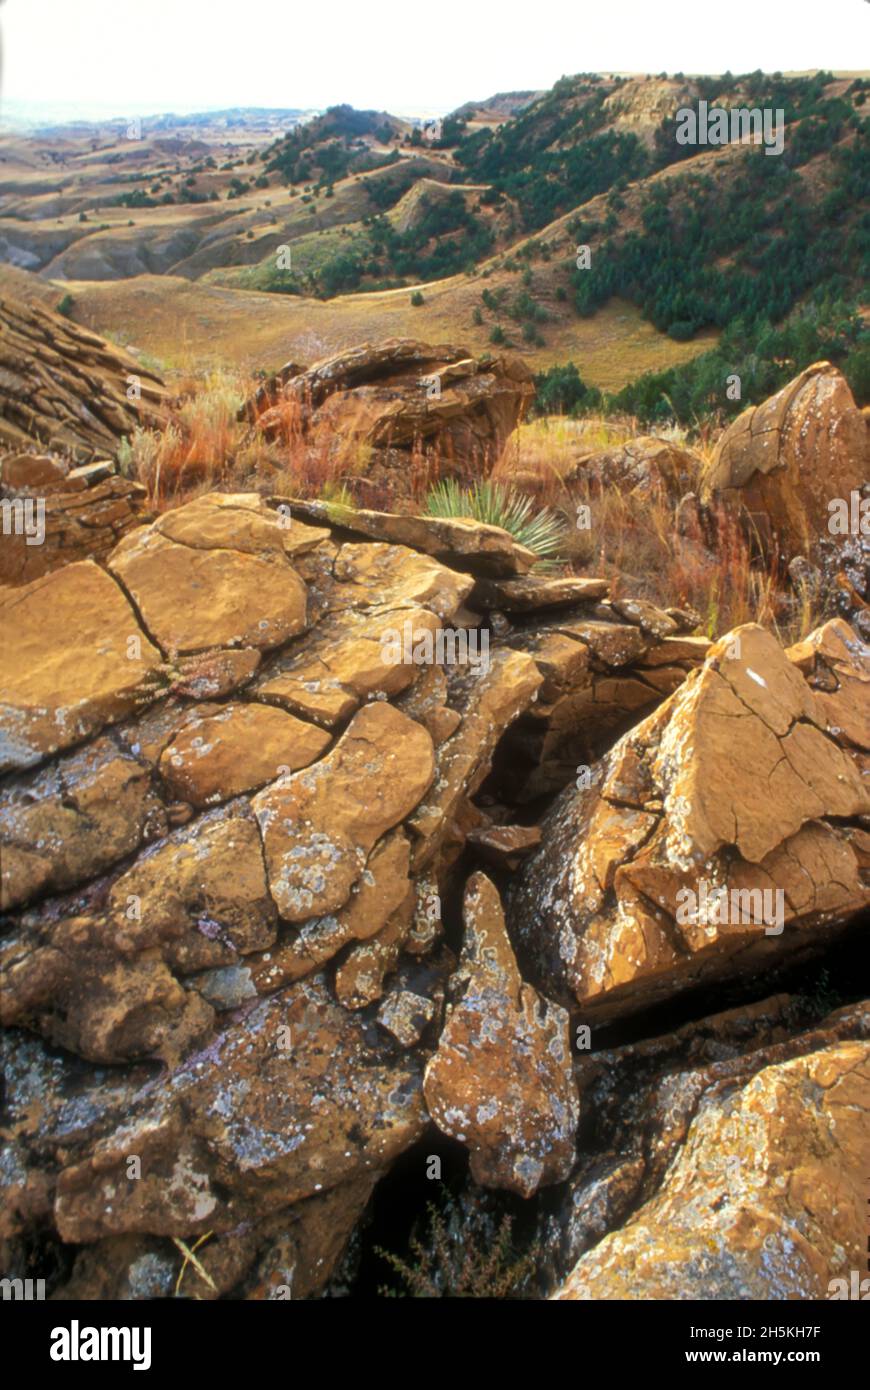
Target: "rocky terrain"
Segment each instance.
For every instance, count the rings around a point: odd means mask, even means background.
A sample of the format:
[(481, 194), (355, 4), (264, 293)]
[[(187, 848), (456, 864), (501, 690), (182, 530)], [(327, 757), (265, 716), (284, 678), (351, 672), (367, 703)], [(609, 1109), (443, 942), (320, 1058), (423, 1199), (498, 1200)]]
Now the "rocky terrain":
[[(831, 595), (830, 617), (790, 647), (755, 622), (710, 639), (697, 631), (698, 615), (617, 592), (597, 576), (542, 571), (536, 554), (501, 528), (471, 519), (214, 489), (158, 511), (108, 460), (76, 464), (79, 447), (99, 453), (114, 415), (64, 416), (66, 455), (42, 431), (50, 406), (35, 408), (0, 465), (5, 500), (46, 502), (45, 546), (4, 533), (0, 620), (0, 968), (5, 1071), (0, 1247), (7, 1272), (48, 1278), (51, 1298), (256, 1299), (373, 1293), (377, 1246), (408, 1239), (385, 1220), (379, 1193), (417, 1192), (417, 1209), (447, 1190), (462, 1216), (465, 1245), (486, 1249), (501, 1212), (528, 1253), (510, 1293), (531, 1298), (820, 1299), (864, 1260), (870, 1054), (865, 938), (870, 897), (870, 651), (865, 642), (866, 556), (824, 531), (825, 497), (867, 482), (867, 425), (834, 367), (816, 363), (780, 395), (732, 425), (706, 467), (649, 439), (578, 460), (577, 474), (601, 487), (665, 487), (702, 542), (716, 496), (764, 547), (776, 547)], [(529, 392), (520, 368), (418, 343), (393, 343), (278, 373), (244, 409), (251, 426), (356, 429), (373, 446), (372, 469), (403, 472), (421, 421), (452, 442), (457, 467), (491, 468)], [(124, 371), (92, 340), (56, 334), (53, 360)], [(431, 416), (421, 409), (417, 381), (434, 373), (444, 384)], [(451, 1269), (441, 1268), (436, 1291), (451, 1293)]]
[[(410, 1296), (551, 1300), (793, 1301), (845, 1296), (867, 1267), (870, 1077), (870, 355), (866, 298), (867, 76), (755, 72), (743, 76), (578, 74), (542, 91), (502, 92), (425, 121), (374, 109), (240, 109), (14, 132), (0, 138), (0, 1265), (4, 1279), (43, 1279), (49, 1300), (271, 1301)], [(781, 111), (781, 159), (748, 136), (703, 148), (677, 140), (677, 111), (703, 103)]]

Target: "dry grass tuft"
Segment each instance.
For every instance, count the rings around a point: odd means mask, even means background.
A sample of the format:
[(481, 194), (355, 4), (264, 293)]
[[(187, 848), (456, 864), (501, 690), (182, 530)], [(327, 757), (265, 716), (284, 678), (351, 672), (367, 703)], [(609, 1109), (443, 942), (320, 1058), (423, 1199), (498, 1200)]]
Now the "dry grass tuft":
[[(673, 501), (662, 491), (628, 492), (565, 481), (577, 459), (586, 453), (618, 447), (644, 432), (634, 418), (592, 416), (578, 419), (554, 417), (535, 420), (517, 429), (494, 476), (529, 491), (539, 503), (563, 513), (569, 530), (566, 551), (571, 571), (609, 578), (614, 596), (643, 596), (663, 607), (690, 607), (701, 613), (703, 633), (713, 638), (744, 622), (756, 621), (774, 630), (783, 641), (799, 640), (819, 619), (807, 601), (799, 602), (783, 580), (783, 568), (777, 556), (764, 566), (736, 519), (722, 508), (712, 514), (708, 534), (678, 529)], [(706, 463), (716, 445), (716, 431), (709, 426), (692, 441), (692, 451)], [(656, 430), (655, 435), (684, 448), (687, 444), (686, 433), (678, 427)], [(588, 508), (589, 527), (582, 526), (582, 507)]]

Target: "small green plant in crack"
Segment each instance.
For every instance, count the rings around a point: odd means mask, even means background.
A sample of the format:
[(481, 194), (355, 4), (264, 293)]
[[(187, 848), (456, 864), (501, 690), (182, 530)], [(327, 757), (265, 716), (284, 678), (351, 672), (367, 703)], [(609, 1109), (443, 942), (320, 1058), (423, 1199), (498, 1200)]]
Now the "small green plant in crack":
[(353, 519), (356, 509), (352, 496), (345, 484), (338, 487), (334, 486), (324, 488), (321, 497), (328, 520), (331, 525), (340, 526), (350, 523)]
[(384, 1297), (521, 1299), (534, 1296), (531, 1286), (541, 1253), (536, 1242), (521, 1251), (516, 1248), (513, 1232), (513, 1217), (505, 1211), (499, 1217), (484, 1199), (469, 1196), (459, 1200), (446, 1193), (439, 1204), (427, 1203), (425, 1216), (414, 1227), (409, 1242), (407, 1259), (376, 1245), (374, 1252), (388, 1264), (401, 1283), (400, 1289), (382, 1285), (378, 1291)]

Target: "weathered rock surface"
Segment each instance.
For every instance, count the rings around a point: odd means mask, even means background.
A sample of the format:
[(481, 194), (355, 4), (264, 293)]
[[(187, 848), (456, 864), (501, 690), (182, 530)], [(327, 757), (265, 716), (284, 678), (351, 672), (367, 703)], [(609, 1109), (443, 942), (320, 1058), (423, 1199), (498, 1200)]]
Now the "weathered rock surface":
[(823, 707), (798, 668), (765, 630), (749, 624), (713, 645), (705, 662), (659, 710), (621, 739), (592, 774), (589, 785), (566, 789), (544, 821), (542, 849), (521, 870), (508, 914), (512, 934), (530, 953), (544, 988), (553, 998), (576, 1002), (599, 1018), (639, 1008), (705, 978), (728, 978), (823, 940), (870, 901), (865, 873), (866, 837), (858, 819), (870, 812), (870, 796), (859, 751), (842, 730), (859, 730), (870, 695), (867, 648), (846, 628), (815, 639), (822, 648), (836, 643), (844, 678)]
[(649, 497), (657, 494), (675, 504), (683, 495), (696, 487), (702, 468), (702, 461), (697, 455), (668, 441), (650, 436), (641, 436), (619, 446), (587, 453), (576, 459), (562, 478), (565, 483), (582, 483), (592, 491), (610, 491)]
[(300, 922), (335, 911), (346, 902), (376, 842), (416, 807), (433, 777), (434, 765), (431, 738), (423, 728), (386, 704), (377, 703), (359, 711), (332, 752), (309, 771), (283, 778), (254, 799), (253, 806), (260, 826), (273, 897), (285, 922)]
[(371, 1170), (362, 1177), (297, 1202), (257, 1221), (242, 1223), (232, 1231), (211, 1233), (205, 1241), (196, 1241), (195, 1264), (169, 1238), (149, 1235), (110, 1236), (80, 1247), (70, 1276), (53, 1297), (64, 1300), (139, 1300), (166, 1297), (186, 1297), (206, 1301), (228, 1296), (256, 1301), (316, 1298), (333, 1274), (383, 1170)]
[(499, 867), (511, 870), (516, 869), (523, 858), (534, 851), (541, 842), (542, 834), (539, 826), (508, 825), (492, 825), (468, 832), (467, 841), (485, 860)]
[[(0, 447), (12, 450), (52, 449), (82, 462), (101, 455), (113, 455), (122, 437), (142, 425), (166, 425), (168, 396), (160, 379), (125, 352), (51, 310), (4, 295), (0, 300)], [(132, 377), (139, 386), (131, 395)]]
[(326, 732), (277, 708), (253, 703), (229, 703), (218, 710), (190, 720), (161, 755), (159, 767), (167, 787), (179, 799), (197, 807), (206, 806), (258, 788), (282, 774), (296, 771), (317, 759), (330, 744), (330, 736)]
[(147, 520), (144, 488), (139, 484), (116, 475), (113, 462), (69, 468), (67, 464), (51, 457), (13, 453), (0, 460), (0, 506), (4, 521), (0, 542), (0, 586), (25, 584), (54, 569), (77, 560), (105, 557), (125, 533)]
[(754, 534), (771, 550), (777, 548), (786, 561), (797, 555), (817, 554), (820, 540), (829, 535), (830, 501), (835, 498), (847, 500), (870, 477), (870, 433), (842, 374), (828, 362), (813, 364), (764, 404), (748, 407), (725, 432), (702, 479), (701, 500), (707, 504), (720, 501), (745, 513)]
[[(596, 1054), (572, 1063), (567, 1006), (604, 1019), (672, 997), (698, 979), (719, 980), (819, 945), (867, 901), (870, 662), (848, 626), (832, 622), (786, 653), (763, 630), (748, 626), (713, 646), (688, 632), (697, 617), (608, 592), (597, 579), (538, 579), (509, 535), (475, 525), (214, 493), (128, 533), (103, 561), (77, 561), (0, 595), (3, 707), (0, 720), (0, 1000), (10, 1078), (1, 1116), (0, 1255), (11, 1270), (37, 1242), (79, 1247), (55, 1297), (309, 1297), (324, 1290), (380, 1178), (435, 1125), (468, 1148), (476, 1181), (527, 1199), (580, 1193), (564, 1224), (559, 1280), (603, 1237), (659, 1196), (664, 1170), (693, 1117), (672, 1132), (652, 1112), (642, 1148), (616, 1141), (598, 1173), (578, 1140), (578, 1076), (590, 1135), (618, 1126), (626, 1088), (608, 1095)], [(742, 889), (783, 886), (783, 935), (677, 917), (678, 894), (704, 877)], [(808, 1057), (807, 1085), (825, 1085), (814, 1058), (863, 1037), (848, 1019), (819, 1041), (796, 1045), (794, 1019), (769, 1024), (765, 1013), (713, 1030), (719, 1047), (744, 1028), (742, 1053), (783, 1042), (767, 1070)], [(639, 1045), (627, 1060), (654, 1090), (676, 1054), (698, 1072), (697, 1041)], [(541, 826), (525, 823), (538, 795), (575, 781)], [(70, 476), (51, 459), (32, 478), (49, 498)], [(496, 884), (473, 870), (488, 862), (509, 906), (509, 942)], [(607, 751), (621, 728), (658, 704), (659, 709)], [(710, 1093), (707, 1075), (687, 1082), (685, 1096)], [(699, 1140), (685, 1174), (707, 1161)], [(457, 906), (468, 872), (464, 930)], [(195, 1264), (173, 1240), (197, 1247)]]
[(458, 710), (462, 718), (457, 730), (440, 745), (435, 754), (435, 776), (431, 788), (410, 817), (409, 824), (416, 837), (411, 861), (417, 872), (432, 868), (433, 862), (443, 869), (463, 846), (465, 834), (463, 818), (470, 801), (489, 772), (497, 744), (508, 727), (532, 704), (543, 679), (534, 661), (523, 652), (497, 652), (486, 672), (470, 675), (465, 668), (455, 668), (447, 687), (450, 707)]
[(126, 537), (108, 558), (109, 569), (129, 593), (150, 635), (166, 655), (186, 654), (216, 646), (267, 648), (281, 645), (306, 627), (306, 593), (304, 584), (284, 556), (270, 551), (262, 555), (220, 546), (194, 547), (169, 540), (156, 527), (140, 529)]
[[(474, 581), (414, 552), (387, 545), (336, 546), (327, 530), (285, 520), (254, 497), (215, 497), (198, 501), (135, 533), (108, 557), (109, 573), (91, 561), (73, 565), (6, 595), (5, 762), (11, 774), (0, 789), (3, 908), (25, 907), (3, 941), (3, 1019), (34, 1027), (50, 1040), (100, 1062), (159, 1055), (174, 1063), (215, 1026), (215, 1016), (313, 973), (347, 947), (338, 994), (354, 1010), (381, 997), (412, 926), (417, 903), (409, 876), (409, 840), (395, 828), (419, 803), (434, 776), (433, 739), (425, 724), (385, 702), (423, 676), (425, 667), (382, 659), (383, 628), (407, 619), (431, 634), (456, 611)], [(334, 736), (309, 718), (319, 698), (314, 661), (327, 663), (342, 701), (338, 722), (352, 724)], [(306, 697), (296, 714), (281, 706), (280, 672), (297, 672)], [(219, 557), (228, 583), (210, 588), (200, 566)], [(264, 667), (262, 692), (250, 687), (268, 642), (283, 649)], [(291, 640), (309, 600), (318, 632)], [(140, 627), (140, 615), (155, 629), (171, 660), (166, 663)], [(274, 583), (232, 588), (258, 565)], [(177, 583), (171, 586), (154, 553), (170, 554)], [(117, 570), (129, 582), (136, 608), (111, 576)], [(295, 569), (311, 559), (307, 583)], [(274, 599), (274, 622), (261, 626)], [(30, 772), (54, 752), (58, 760)], [(201, 703), (203, 693), (226, 702)]]
[(301, 432), (303, 439), (329, 438), (333, 450), (366, 449), (364, 484), (369, 491), (383, 476), (389, 479), (391, 495), (409, 495), (428, 475), (474, 477), (489, 471), (499, 460), (507, 440), (535, 391), (531, 373), (520, 359), (508, 356), (472, 358), (466, 348), (446, 345), (432, 346), (410, 340), (389, 340), (378, 346), (367, 344), (339, 354), (297, 373), (291, 363), (257, 392), (240, 413), (270, 440)]
[[(535, 554), (518, 543), (503, 528), (466, 518), (442, 518), (378, 512), (321, 502), (302, 502), (295, 499), (288, 503), (293, 514), (316, 523), (333, 525), (372, 539), (409, 547), (433, 556), (443, 563), (480, 575), (503, 576), (525, 575), (537, 560)], [(562, 595), (566, 584), (584, 585), (582, 590), (573, 589), (572, 601), (600, 596), (606, 586), (600, 581), (563, 581)], [(538, 601), (526, 603), (530, 607), (547, 606)], [(589, 583), (596, 585), (590, 592)]]
[(19, 588), (0, 590), (0, 649), (3, 665), (2, 698), (0, 702), (0, 770), (31, 767), (49, 754), (73, 745), (157, 695), (149, 680), (160, 666), (161, 654), (142, 631), (137, 616), (120, 587), (91, 560), (76, 563)]
[(554, 1295), (560, 1299), (814, 1299), (830, 1297), (831, 1280), (863, 1267), (867, 1169), (870, 1143), (865, 1117), (870, 1087), (870, 1010), (865, 1003), (840, 1010), (815, 1026), (800, 1025), (801, 1000), (781, 996), (683, 1027), (677, 1034), (590, 1056), (577, 1066), (584, 1105), (596, 1110), (600, 1151), (587, 1156), (572, 1179), (561, 1220), (553, 1223), (557, 1263), (570, 1271)]
[(509, 613), (540, 612), (547, 609), (571, 607), (588, 602), (606, 598), (609, 592), (608, 581), (591, 578), (575, 578), (551, 579), (526, 576), (521, 578), (498, 580), (478, 579), (471, 596), (472, 606), (479, 605), (484, 608)]
[(571, 1056), (568, 1013), (540, 996), (522, 980), (507, 935), (497, 889), (483, 874), (476, 874), (467, 885), (464, 908), (465, 937), (459, 967), (449, 986), (457, 994), (435, 1052), (425, 1071), (424, 1090), (428, 1110), (441, 1129), (469, 1146), (473, 1178), (483, 1185), (506, 1188), (528, 1198), (539, 1186), (564, 1180), (574, 1164), (574, 1138), (579, 1120), (579, 1106)]
[[(378, 1172), (421, 1134), (427, 1122), (422, 1102), (420, 1058), (396, 1049), (363, 1018), (338, 1006), (322, 976), (316, 976), (240, 1015), (164, 1079), (135, 1070), (113, 1076), (67, 1058), (49, 1058), (38, 1043), (18, 1033), (8, 1034), (9, 1094), (5, 1116), (5, 1138), (17, 1149), (21, 1163), (42, 1166), (44, 1178), (38, 1201), (50, 1201), (62, 1238), (78, 1243), (126, 1233), (172, 1234), (226, 1232), (306, 1198)], [(71, 1114), (66, 1096), (73, 1085), (87, 1101)], [(141, 1159), (141, 1177), (131, 1178), (130, 1155)]]

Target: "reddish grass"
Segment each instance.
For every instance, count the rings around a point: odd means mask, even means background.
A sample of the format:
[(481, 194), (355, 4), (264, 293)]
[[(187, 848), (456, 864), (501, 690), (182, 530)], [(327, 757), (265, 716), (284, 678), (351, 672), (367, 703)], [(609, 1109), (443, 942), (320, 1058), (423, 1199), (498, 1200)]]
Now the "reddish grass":
[[(638, 431), (635, 421), (594, 419), (537, 421), (516, 431), (493, 475), (533, 495), (540, 504), (564, 513), (569, 529), (564, 570), (609, 578), (614, 596), (645, 596), (663, 607), (690, 607), (700, 612), (702, 630), (713, 638), (746, 621), (758, 621), (775, 630), (783, 640), (795, 640), (811, 629), (816, 615), (801, 606), (782, 583), (778, 563), (760, 566), (738, 522), (723, 510), (713, 515), (712, 536), (678, 532), (673, 504), (663, 493), (627, 494), (563, 481), (569, 464), (581, 454), (622, 442)], [(418, 444), (396, 469), (373, 464), (372, 450), (349, 431), (340, 432), (327, 420), (313, 430), (305, 429), (304, 410), (296, 399), (281, 400), (269, 413), (268, 439), (262, 427), (237, 418), (241, 404), (256, 391), (257, 381), (216, 373), (204, 382), (185, 382), (172, 424), (162, 433), (138, 430), (120, 457), (125, 472), (146, 484), (153, 507), (162, 511), (208, 489), (253, 490), (303, 498), (324, 498), (385, 510), (423, 510), (428, 489), (441, 477), (465, 474), (458, 461)], [(590, 507), (591, 529), (576, 529), (579, 505)], [(710, 432), (695, 450), (703, 455), (712, 450), (715, 440)]]

